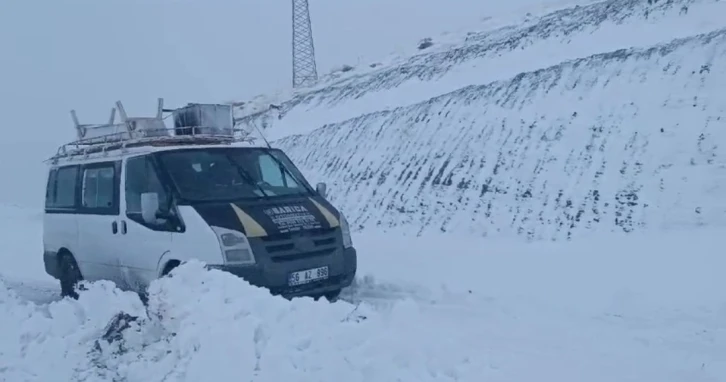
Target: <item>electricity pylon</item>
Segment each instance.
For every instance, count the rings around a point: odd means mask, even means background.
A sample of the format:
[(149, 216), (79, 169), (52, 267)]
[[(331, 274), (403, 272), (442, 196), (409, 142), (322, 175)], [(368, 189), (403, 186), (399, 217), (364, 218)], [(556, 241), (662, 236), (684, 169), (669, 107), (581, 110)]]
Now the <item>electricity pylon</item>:
[(292, 40), (293, 60), (293, 87), (295, 88), (314, 84), (318, 80), (315, 58), (315, 54), (309, 10), (308, 0), (292, 0), (293, 10), (292, 14), (293, 30)]

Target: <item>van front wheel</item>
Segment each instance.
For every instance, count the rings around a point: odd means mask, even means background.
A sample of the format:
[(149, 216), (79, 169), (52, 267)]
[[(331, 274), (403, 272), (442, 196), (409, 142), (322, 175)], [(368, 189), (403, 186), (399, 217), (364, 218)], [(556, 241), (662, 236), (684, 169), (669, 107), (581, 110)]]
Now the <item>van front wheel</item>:
[(325, 293), (324, 296), (330, 303), (335, 302), (338, 300), (341, 293), (341, 289), (338, 289), (333, 291)]
[(75, 289), (79, 282), (83, 280), (83, 278), (77, 263), (71, 254), (62, 254), (59, 260), (61, 291), (61, 296), (64, 297), (68, 296), (74, 299), (78, 299), (78, 295)]

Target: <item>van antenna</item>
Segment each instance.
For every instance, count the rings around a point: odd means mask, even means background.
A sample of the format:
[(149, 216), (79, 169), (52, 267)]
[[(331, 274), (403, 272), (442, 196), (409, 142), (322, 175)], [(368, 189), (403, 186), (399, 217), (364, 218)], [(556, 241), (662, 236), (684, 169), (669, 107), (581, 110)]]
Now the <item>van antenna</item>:
[(262, 133), (260, 129), (259, 129), (254, 121), (250, 121), (255, 129), (256, 129), (266, 144), (268, 148), (272, 149), (272, 147), (271, 146)]

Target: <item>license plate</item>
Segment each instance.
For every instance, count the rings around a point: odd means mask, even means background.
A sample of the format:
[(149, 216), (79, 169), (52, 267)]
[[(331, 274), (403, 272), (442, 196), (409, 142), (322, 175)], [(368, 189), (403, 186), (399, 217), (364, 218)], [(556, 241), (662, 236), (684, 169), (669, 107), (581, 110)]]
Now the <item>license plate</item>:
[(316, 268), (290, 273), (289, 277), (289, 286), (295, 286), (305, 284), (316, 281), (327, 279), (329, 275), (328, 266)]

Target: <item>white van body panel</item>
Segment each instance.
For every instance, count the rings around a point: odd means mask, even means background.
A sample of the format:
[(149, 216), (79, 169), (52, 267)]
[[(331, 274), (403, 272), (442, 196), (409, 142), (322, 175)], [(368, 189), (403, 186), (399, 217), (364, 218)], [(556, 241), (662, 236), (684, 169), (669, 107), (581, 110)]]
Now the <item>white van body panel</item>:
[(74, 215), (77, 222), (79, 233), (79, 240), (78, 249), (72, 252), (80, 268), (85, 279), (90, 281), (109, 280), (118, 283), (118, 271), (116, 267), (117, 260), (116, 251), (119, 246), (123, 246), (119, 239), (118, 235), (114, 235), (112, 231), (112, 223), (117, 220), (119, 216), (81, 214)]
[[(67, 250), (74, 255), (79, 252), (79, 228), (77, 215), (73, 214), (45, 213), (43, 217), (43, 242), (44, 252), (55, 256), (63, 249)], [(87, 263), (77, 264), (83, 274), (91, 273), (91, 268)]]
[(161, 275), (162, 271), (169, 260), (177, 260), (183, 262), (195, 259), (210, 265), (219, 265), (224, 263), (222, 252), (220, 245), (219, 240), (214, 232), (192, 206), (179, 206), (178, 209), (185, 227), (185, 233), (172, 233), (171, 244), (171, 249), (169, 253), (164, 255), (157, 264), (156, 271), (157, 275)]
[(119, 287), (126, 290), (143, 291), (156, 277), (155, 268), (159, 258), (169, 251), (171, 244), (171, 232), (153, 230), (138, 223), (127, 216), (126, 183), (127, 161), (135, 157), (128, 157), (123, 159), (120, 183), (120, 202), (119, 233), (117, 237), (120, 245), (115, 255), (116, 259), (116, 279), (114, 280)]
[[(212, 230), (193, 208), (188, 206), (178, 206), (177, 209), (185, 227), (184, 232), (173, 232), (153, 230), (125, 216), (121, 216), (121, 228), (125, 225), (125, 235), (122, 231), (123, 251), (116, 255), (118, 259), (117, 267), (119, 274), (117, 283), (121, 288), (139, 291), (144, 290), (154, 279), (161, 277), (168, 262), (174, 260), (182, 262), (192, 259), (197, 259), (212, 264), (221, 264), (223, 261), (218, 239)], [(124, 161), (120, 187), (122, 191), (126, 189), (126, 162), (133, 157), (126, 157)], [(121, 211), (127, 211), (126, 193), (121, 192)]]
[(147, 287), (152, 281), (158, 277), (157, 268), (160, 258), (171, 252), (173, 234), (169, 232), (154, 231), (130, 219), (123, 219), (127, 227), (127, 233), (123, 236), (123, 251), (118, 256), (119, 283), (117, 283), (121, 288), (139, 291)]

